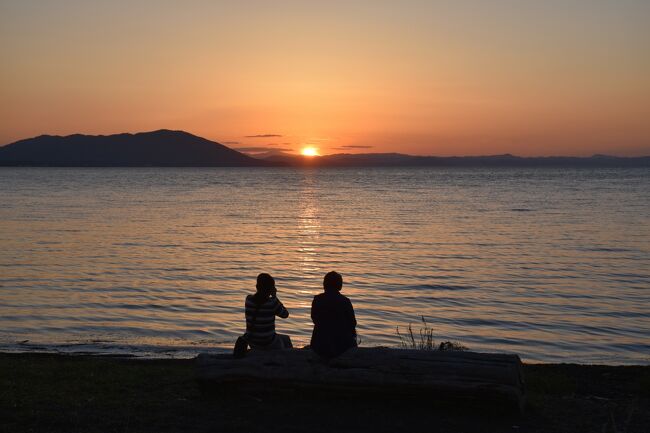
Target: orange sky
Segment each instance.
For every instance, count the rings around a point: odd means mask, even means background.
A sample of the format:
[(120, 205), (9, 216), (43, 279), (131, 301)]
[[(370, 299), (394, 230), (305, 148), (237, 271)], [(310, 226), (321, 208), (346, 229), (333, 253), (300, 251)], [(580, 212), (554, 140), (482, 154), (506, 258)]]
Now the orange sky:
[(637, 0), (491, 1), (272, 1), (118, 1), (64, 0), (56, 1), (0, 0), (0, 145), (39, 134), (104, 134), (178, 128), (239, 148), (277, 148), (297, 151), (306, 146), (318, 147), (320, 154), (343, 152), (399, 152), (434, 155), (454, 155), (511, 153), (522, 155), (650, 154), (650, 2)]

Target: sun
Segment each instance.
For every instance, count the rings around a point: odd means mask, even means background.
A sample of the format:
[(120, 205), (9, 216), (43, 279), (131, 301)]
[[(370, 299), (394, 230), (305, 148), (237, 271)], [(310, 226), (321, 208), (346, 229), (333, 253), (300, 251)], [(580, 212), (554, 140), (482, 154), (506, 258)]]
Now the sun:
[(302, 149), (301, 153), (303, 156), (307, 156), (311, 157), (315, 156), (319, 156), (318, 149), (313, 147), (306, 147)]

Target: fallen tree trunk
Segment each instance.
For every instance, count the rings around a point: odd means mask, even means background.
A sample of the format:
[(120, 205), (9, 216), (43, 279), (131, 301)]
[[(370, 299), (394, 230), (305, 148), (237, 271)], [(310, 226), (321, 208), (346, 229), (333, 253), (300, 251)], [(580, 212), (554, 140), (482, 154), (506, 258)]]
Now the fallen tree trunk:
[(389, 391), (393, 393), (423, 393), (437, 397), (458, 397), (476, 399), (501, 399), (522, 409), (525, 394), (521, 361), (517, 355), (481, 353), (461, 351), (432, 351), (377, 348), (354, 348), (335, 359), (325, 361), (309, 349), (270, 351), (250, 351), (244, 359), (235, 359), (228, 355), (199, 354), (196, 362), (198, 379), (207, 384), (258, 383), (273, 383), (280, 386), (299, 387), (315, 387), (321, 389), (339, 389), (363, 391)]

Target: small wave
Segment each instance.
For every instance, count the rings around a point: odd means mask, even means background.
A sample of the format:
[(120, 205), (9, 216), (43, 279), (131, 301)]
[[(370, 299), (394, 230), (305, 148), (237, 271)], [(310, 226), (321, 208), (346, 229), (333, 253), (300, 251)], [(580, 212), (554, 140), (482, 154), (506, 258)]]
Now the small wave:
[(433, 284), (421, 284), (419, 285), (408, 285), (397, 287), (391, 287), (390, 290), (399, 289), (397, 290), (414, 291), (424, 290), (431, 291), (429, 290), (440, 291), (458, 291), (473, 290), (477, 287), (469, 286), (455, 285)]
[(213, 240), (209, 241), (200, 241), (196, 243), (202, 244), (223, 245), (271, 245), (275, 242), (265, 241), (258, 241), (254, 242), (246, 241), (224, 241)]
[(635, 250), (623, 248), (611, 247), (583, 247), (585, 248), (580, 248), (577, 250), (583, 251), (604, 252), (636, 252)]

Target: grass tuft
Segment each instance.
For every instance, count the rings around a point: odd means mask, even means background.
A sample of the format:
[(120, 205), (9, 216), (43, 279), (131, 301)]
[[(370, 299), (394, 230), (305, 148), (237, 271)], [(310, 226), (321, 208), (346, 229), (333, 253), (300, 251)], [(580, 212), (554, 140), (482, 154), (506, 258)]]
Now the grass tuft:
[(399, 327), (396, 327), (396, 332), (400, 340), (400, 347), (404, 349), (427, 350), (454, 350), (461, 351), (468, 350), (468, 348), (458, 342), (445, 341), (436, 346), (433, 328), (428, 324), (423, 316), (421, 316), (422, 325), (418, 331), (414, 331), (411, 323), (409, 323), (405, 334), (401, 334)]

